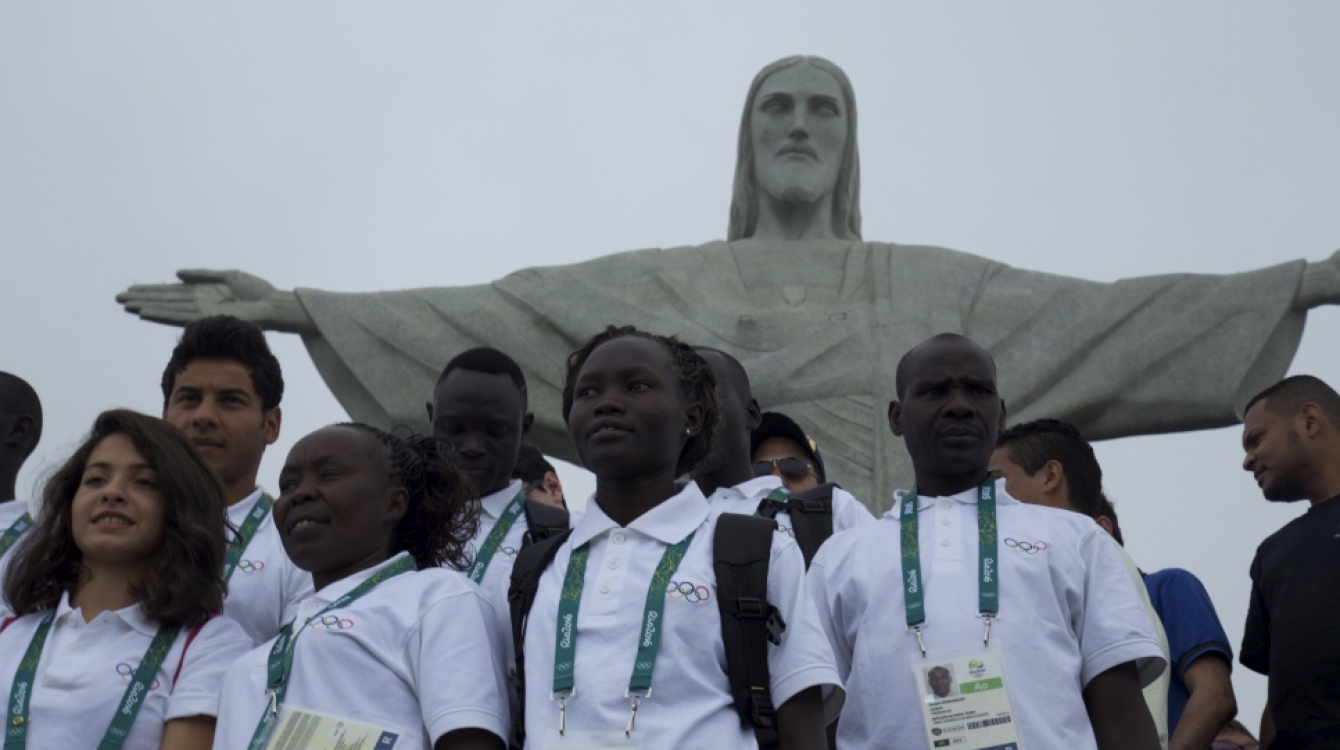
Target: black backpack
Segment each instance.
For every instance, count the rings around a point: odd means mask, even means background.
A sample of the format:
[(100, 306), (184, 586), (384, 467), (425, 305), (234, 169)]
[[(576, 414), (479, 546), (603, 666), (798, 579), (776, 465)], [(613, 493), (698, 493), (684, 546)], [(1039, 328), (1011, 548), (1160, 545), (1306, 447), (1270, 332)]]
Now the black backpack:
[(529, 545), (560, 534), (569, 530), (570, 526), (570, 512), (564, 508), (530, 499), (526, 499), (524, 510), (527, 526), (527, 530), (523, 536), (522, 549)]
[[(780, 644), (786, 626), (778, 610), (766, 600), (772, 535), (777, 532), (774, 520), (735, 514), (723, 514), (718, 518), (713, 543), (714, 566), (728, 676), (737, 711), (743, 721), (751, 726), (762, 750), (779, 748), (775, 708), (771, 699), (766, 643)], [(515, 748), (524, 745), (524, 705), (525, 697), (523, 645), (528, 615), (536, 595), (540, 578), (552, 562), (559, 548), (572, 532), (566, 530), (522, 547), (515, 561), (508, 594), (515, 662), (511, 678), (517, 692), (517, 713), (513, 718)]]
[(796, 541), (803, 555), (807, 569), (819, 548), (833, 533), (833, 489), (837, 486), (833, 483), (825, 483), (805, 491), (792, 494), (785, 500), (762, 499), (758, 507), (758, 515), (775, 520), (777, 513), (784, 510), (789, 512)]

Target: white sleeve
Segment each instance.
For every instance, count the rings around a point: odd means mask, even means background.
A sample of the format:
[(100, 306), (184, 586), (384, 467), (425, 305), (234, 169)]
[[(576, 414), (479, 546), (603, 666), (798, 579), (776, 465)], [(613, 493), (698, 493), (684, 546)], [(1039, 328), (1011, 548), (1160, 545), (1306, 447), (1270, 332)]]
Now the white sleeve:
[[(219, 615), (206, 622), (193, 640), (186, 644), (191, 630), (183, 629), (178, 638), (186, 652), (177, 651), (177, 660), (164, 665), (175, 678), (172, 684), (164, 720), (203, 715), (215, 717), (219, 709), (219, 697), (225, 672), (238, 658), (252, 649), (252, 640), (236, 621)], [(181, 671), (177, 676), (178, 663)]]
[(868, 524), (873, 523), (877, 520), (868, 509), (856, 498), (848, 492), (839, 487), (835, 487), (833, 491), (833, 529), (834, 533)]
[(816, 554), (806, 575), (806, 589), (810, 599), (815, 606), (817, 619), (834, 655), (836, 670), (841, 679), (845, 681), (850, 676), (854, 647), (846, 636), (845, 619), (830, 577), (830, 568), (835, 562), (828, 553), (829, 549), (826, 545)]
[(832, 701), (841, 702), (842, 683), (834, 663), (833, 653), (821, 626), (814, 604), (805, 592), (805, 569), (803, 557), (794, 541), (782, 535), (774, 534), (768, 577), (768, 601), (777, 608), (786, 625), (781, 644), (769, 647), (769, 666), (773, 704), (778, 708), (804, 689), (815, 686), (824, 687), (826, 706)]
[(421, 613), (420, 625), (413, 636), (418, 642), (409, 644), (415, 670), (415, 678), (422, 715), (430, 742), (434, 743), (444, 735), (458, 729), (479, 727), (506, 741), (509, 735), (510, 713), (507, 683), (503, 667), (506, 650), (498, 625), (500, 621), (493, 607), (484, 597), (484, 593), (472, 585), (470, 591), (438, 601)]
[(1095, 677), (1111, 668), (1133, 660), (1140, 674), (1142, 686), (1149, 684), (1162, 672), (1166, 664), (1159, 638), (1130, 573), (1111, 539), (1103, 532), (1096, 528), (1084, 535), (1078, 549), (1085, 571), (1083, 604), (1076, 617), (1075, 630), (1078, 634), (1082, 661), (1081, 684), (1085, 687)]

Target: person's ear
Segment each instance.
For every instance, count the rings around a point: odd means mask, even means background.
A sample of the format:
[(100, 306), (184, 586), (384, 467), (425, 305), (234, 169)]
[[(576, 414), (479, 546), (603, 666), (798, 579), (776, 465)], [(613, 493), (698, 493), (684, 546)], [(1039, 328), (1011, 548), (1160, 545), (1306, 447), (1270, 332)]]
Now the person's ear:
[(888, 415), (888, 420), (892, 434), (899, 437), (903, 436), (901, 424), (901, 404), (895, 400), (889, 402), (887, 413)]
[(1315, 437), (1320, 433), (1323, 423), (1323, 415), (1318, 404), (1311, 402), (1307, 402), (1301, 408), (1295, 418), (1295, 428), (1300, 435), (1311, 438)]
[(697, 435), (704, 427), (705, 406), (700, 402), (693, 402), (687, 406), (684, 412), (684, 423), (686, 434), (690, 437)]
[(1043, 490), (1048, 493), (1055, 493), (1062, 489), (1065, 479), (1064, 470), (1059, 461), (1053, 459), (1048, 461), (1040, 470), (1043, 474), (1042, 478), (1043, 482)]
[(561, 482), (556, 473), (552, 471), (547, 471), (542, 479), (542, 486), (545, 491), (557, 499), (563, 499), (563, 490)]
[(282, 422), (282, 412), (280, 406), (276, 406), (263, 414), (263, 429), (264, 441), (266, 445), (270, 445), (277, 441), (280, 434)]
[(388, 499), (386, 510), (386, 519), (394, 524), (400, 521), (406, 514), (408, 510), (408, 490), (403, 487), (395, 487)]
[(746, 427), (751, 433), (759, 427), (761, 423), (761, 409), (756, 399), (750, 399), (747, 411)]
[(1103, 528), (1106, 533), (1110, 536), (1114, 536), (1114, 525), (1111, 519), (1104, 515), (1098, 515), (1095, 519), (1099, 526)]
[(5, 443), (26, 448), (34, 432), (35, 423), (31, 415), (21, 415), (12, 422), (8, 431), (3, 437)]
[(521, 432), (523, 436), (528, 433), (534, 421), (534, 417), (533, 413), (528, 412), (524, 414), (522, 421)]

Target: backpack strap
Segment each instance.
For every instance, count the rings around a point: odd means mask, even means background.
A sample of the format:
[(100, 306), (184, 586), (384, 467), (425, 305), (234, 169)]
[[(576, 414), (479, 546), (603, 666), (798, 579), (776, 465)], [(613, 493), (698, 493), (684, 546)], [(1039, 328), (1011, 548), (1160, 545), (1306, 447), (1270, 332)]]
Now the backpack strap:
[(524, 509), (527, 525), (527, 530), (523, 536), (522, 547), (563, 533), (569, 530), (571, 522), (570, 513), (566, 509), (531, 499), (526, 499)]
[(175, 671), (172, 680), (172, 686), (175, 688), (183, 668), (184, 664), (184, 660), (188, 649), (208, 621), (220, 615), (216, 613), (192, 628), (188, 633)]
[(825, 483), (805, 491), (791, 494), (786, 503), (787, 509), (790, 513), (793, 531), (804, 558), (807, 570), (819, 548), (833, 533), (833, 489), (837, 486), (832, 483)]
[(571, 531), (565, 527), (562, 532), (523, 545), (516, 558), (512, 570), (508, 594), (515, 665), (510, 675), (511, 681), (516, 690), (517, 698), (513, 705), (513, 723), (514, 747), (522, 748), (525, 738), (524, 720), (525, 712), (524, 704), (525, 698), (524, 643), (528, 615), (535, 598), (541, 577), (552, 562), (558, 550), (570, 535)]
[(734, 514), (722, 514), (717, 520), (713, 545), (714, 566), (728, 676), (737, 711), (743, 721), (752, 727), (760, 748), (766, 750), (779, 747), (775, 707), (772, 702), (768, 661), (768, 643), (779, 644), (786, 626), (778, 610), (766, 600), (772, 538), (776, 530), (775, 522), (766, 518)]

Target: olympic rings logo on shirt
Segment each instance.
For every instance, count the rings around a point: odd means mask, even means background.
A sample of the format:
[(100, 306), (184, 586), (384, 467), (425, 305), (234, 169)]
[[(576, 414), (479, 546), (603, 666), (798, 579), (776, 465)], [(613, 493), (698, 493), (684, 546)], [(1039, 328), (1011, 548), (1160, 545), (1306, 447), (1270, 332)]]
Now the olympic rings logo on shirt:
[(313, 619), (308, 623), (311, 628), (316, 629), (323, 629), (329, 632), (347, 630), (354, 627), (354, 622), (349, 619), (342, 619), (335, 615), (326, 615), (318, 619)]
[(698, 585), (688, 581), (682, 582), (670, 581), (667, 585), (666, 595), (671, 599), (682, 599), (689, 603), (707, 602), (711, 597), (711, 592), (706, 586)]
[(1036, 542), (1019, 541), (1012, 538), (1005, 538), (1004, 542), (1007, 547), (1029, 555), (1048, 549), (1048, 544), (1044, 541), (1040, 540)]
[[(116, 664), (116, 671), (120, 676), (123, 682), (129, 684), (136, 670), (130, 665), (125, 662)], [(150, 690), (155, 690), (159, 689), (161, 683), (156, 677), (151, 684)]]
[(795, 533), (793, 529), (778, 522), (777, 527), (778, 531), (786, 534), (793, 539), (795, 538)]
[(263, 561), (259, 560), (240, 560), (237, 565), (237, 569), (243, 572), (258, 572), (264, 569), (265, 566)]
[(515, 558), (517, 554), (517, 550), (512, 547), (500, 547), (498, 551), (506, 557), (510, 559)]

